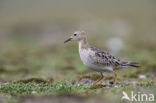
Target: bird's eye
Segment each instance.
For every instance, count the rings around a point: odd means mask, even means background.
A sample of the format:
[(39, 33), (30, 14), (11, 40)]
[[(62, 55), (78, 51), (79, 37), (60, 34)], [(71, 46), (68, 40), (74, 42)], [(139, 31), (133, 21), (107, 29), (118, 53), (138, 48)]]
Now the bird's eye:
[(74, 34), (75, 37), (77, 34)]

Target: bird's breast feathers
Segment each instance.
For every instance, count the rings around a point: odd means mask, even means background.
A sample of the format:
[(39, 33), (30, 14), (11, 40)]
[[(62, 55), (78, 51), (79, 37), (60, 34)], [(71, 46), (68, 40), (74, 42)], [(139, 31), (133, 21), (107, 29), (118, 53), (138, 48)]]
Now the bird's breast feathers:
[[(84, 65), (90, 68), (91, 69), (98, 71), (106, 71), (104, 70), (112, 71), (113, 67), (112, 69), (112, 66), (106, 65), (98, 65), (97, 62), (101, 63), (100, 62), (98, 59), (97, 59), (94, 51), (85, 49), (80, 49), (79, 51), (80, 57)], [(103, 62), (102, 60), (101, 62)]]

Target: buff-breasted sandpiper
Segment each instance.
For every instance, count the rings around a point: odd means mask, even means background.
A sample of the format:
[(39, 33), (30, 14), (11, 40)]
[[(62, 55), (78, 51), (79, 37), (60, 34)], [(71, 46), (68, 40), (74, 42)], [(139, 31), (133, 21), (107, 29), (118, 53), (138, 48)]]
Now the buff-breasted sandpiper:
[(79, 44), (79, 54), (82, 61), (84, 65), (93, 70), (100, 72), (101, 77), (95, 81), (92, 85), (93, 86), (97, 84), (95, 83), (97, 83), (103, 79), (103, 77), (104, 77), (102, 72), (107, 71), (112, 71), (114, 74), (114, 82), (116, 83), (118, 79), (117, 72), (115, 72), (115, 70), (123, 68), (132, 67), (139, 67), (138, 63), (134, 62), (131, 62), (123, 61), (114, 56), (107, 52), (96, 48), (89, 45), (87, 41), (86, 34), (84, 31), (76, 31), (70, 38), (63, 42), (65, 43), (72, 40), (77, 40)]

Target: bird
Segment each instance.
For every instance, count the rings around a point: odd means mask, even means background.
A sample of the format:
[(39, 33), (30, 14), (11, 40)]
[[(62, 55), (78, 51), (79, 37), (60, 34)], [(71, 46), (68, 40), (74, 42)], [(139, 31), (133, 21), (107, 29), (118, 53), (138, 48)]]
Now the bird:
[(129, 62), (120, 60), (119, 58), (114, 56), (106, 51), (99, 49), (95, 47), (89, 45), (87, 39), (87, 37), (85, 31), (77, 31), (75, 32), (71, 35), (69, 39), (65, 40), (64, 43), (66, 43), (70, 41), (78, 41), (78, 45), (79, 53), (81, 59), (84, 65), (91, 69), (100, 73), (100, 78), (99, 78), (95, 81), (93, 82), (92, 86), (94, 86), (100, 81), (104, 78), (103, 73), (103, 72), (108, 71), (109, 71), (113, 72), (114, 76), (114, 83), (117, 83), (118, 81), (118, 76), (116, 70), (123, 68), (132, 67), (136, 67), (136, 68), (140, 67), (139, 64), (140, 63), (134, 62)]

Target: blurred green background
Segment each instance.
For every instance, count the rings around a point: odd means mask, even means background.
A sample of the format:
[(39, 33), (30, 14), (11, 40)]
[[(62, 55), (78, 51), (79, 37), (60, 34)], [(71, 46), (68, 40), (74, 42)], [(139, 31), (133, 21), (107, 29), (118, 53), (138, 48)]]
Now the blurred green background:
[[(0, 102), (11, 103), (9, 102), (36, 103), (42, 100), (46, 103), (52, 101), (58, 103), (61, 101), (69, 102), (66, 97), (74, 103), (95, 101), (101, 103), (109, 101), (120, 101), (123, 89), (129, 93), (132, 90), (147, 92), (155, 91), (156, 75), (156, 0), (61, 0), (0, 0), (0, 97)], [(115, 86), (109, 88), (105, 87), (92, 90), (86, 90), (98, 74), (98, 73), (88, 70), (82, 63), (79, 57), (77, 43), (73, 42), (66, 44), (62, 43), (65, 40), (77, 30), (84, 30), (87, 34), (89, 44), (101, 49), (108, 51), (114, 55), (119, 57), (124, 60), (130, 61), (139, 62), (142, 67), (138, 69), (131, 69), (131, 68), (118, 71), (120, 79), (119, 81), (118, 88)], [(107, 78), (100, 83), (105, 84), (111, 79)], [(110, 73), (106, 73), (105, 75), (111, 78), (114, 76)], [(43, 89), (34, 88), (34, 85), (38, 87)], [(43, 82), (47, 82), (46, 86)], [(112, 95), (115, 99), (111, 99)], [(133, 88), (134, 84), (137, 86)], [(66, 95), (66, 89), (68, 92)], [(49, 98), (46, 97), (48, 94)]]

